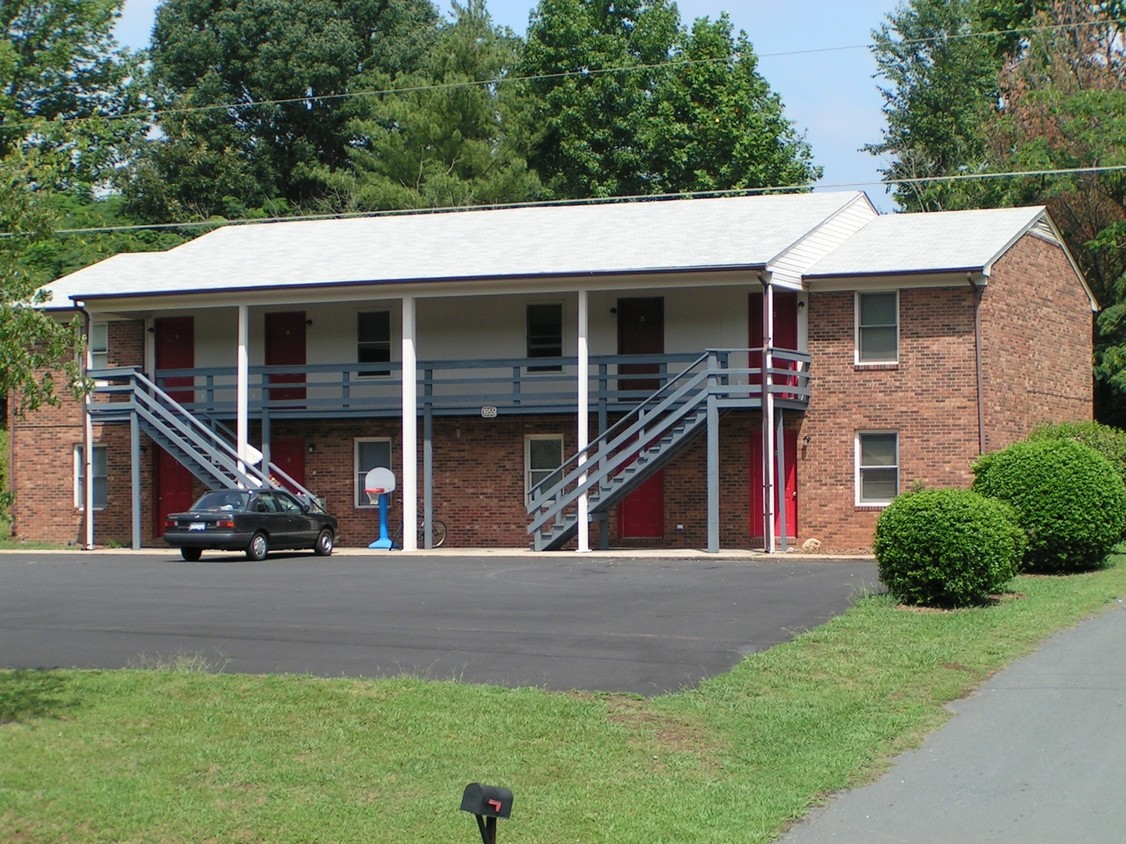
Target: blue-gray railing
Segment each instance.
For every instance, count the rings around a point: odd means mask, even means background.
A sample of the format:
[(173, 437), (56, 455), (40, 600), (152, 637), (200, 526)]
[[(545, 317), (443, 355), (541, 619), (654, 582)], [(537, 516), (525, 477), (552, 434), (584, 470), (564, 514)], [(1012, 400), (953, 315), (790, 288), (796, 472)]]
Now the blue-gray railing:
[[(542, 413), (575, 411), (577, 363), (576, 357), (420, 361), (417, 392), (420, 410), (437, 416), (475, 414), (483, 408), (494, 408), (503, 413)], [(249, 368), (249, 406), (251, 415), (279, 417), (394, 416), (401, 414), (401, 366), (400, 362), (320, 364), (301, 366), (253, 366)], [(662, 387), (697, 359), (698, 354), (592, 356), (587, 381), (592, 410), (611, 413), (627, 411), (652, 394), (654, 386)], [(234, 366), (160, 370), (155, 374), (157, 384), (180, 398), (185, 408), (197, 415), (232, 419), (236, 409), (237, 378)], [(778, 394), (780, 400), (803, 404), (809, 399), (808, 355), (780, 350), (774, 353), (783, 377), (794, 388)], [(749, 350), (731, 350), (743, 363), (743, 377), (762, 377), (759, 369), (746, 366)]]

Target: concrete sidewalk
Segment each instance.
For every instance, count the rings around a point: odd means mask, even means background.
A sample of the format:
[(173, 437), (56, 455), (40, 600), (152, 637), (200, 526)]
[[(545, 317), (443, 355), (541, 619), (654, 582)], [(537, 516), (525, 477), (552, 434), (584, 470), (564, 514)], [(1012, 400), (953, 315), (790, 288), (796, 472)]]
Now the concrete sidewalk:
[(973, 696), (950, 705), (955, 717), (917, 748), (900, 756), (883, 778), (868, 786), (840, 795), (790, 830), (780, 841), (796, 844), (847, 842), (851, 844), (943, 844), (975, 842), (1035, 844), (1126, 841), (1126, 649), (1126, 607), (1120, 599), (1115, 607), (1049, 639), (1040, 649), (994, 676)]

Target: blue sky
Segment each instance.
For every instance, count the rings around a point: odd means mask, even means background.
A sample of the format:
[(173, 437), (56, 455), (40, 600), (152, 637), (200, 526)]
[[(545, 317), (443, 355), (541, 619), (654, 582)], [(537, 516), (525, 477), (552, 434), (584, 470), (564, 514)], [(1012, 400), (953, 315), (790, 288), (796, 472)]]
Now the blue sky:
[[(676, 0), (684, 23), (705, 16), (715, 19), (726, 10), (736, 30), (745, 30), (760, 60), (760, 72), (783, 100), (787, 117), (803, 132), (811, 145), (816, 163), (824, 168), (821, 189), (865, 190), (880, 210), (889, 211), (893, 206), (880, 182), (878, 170), (886, 163), (858, 150), (863, 144), (879, 142), (884, 123), (872, 56), (866, 47), (871, 33), (897, 5), (896, 0), (864, 0), (805, 2), (778, 0)], [(136, 49), (147, 46), (157, 0), (127, 0), (117, 32), (119, 42)], [(486, 0), (494, 21), (523, 35), (535, 0)]]

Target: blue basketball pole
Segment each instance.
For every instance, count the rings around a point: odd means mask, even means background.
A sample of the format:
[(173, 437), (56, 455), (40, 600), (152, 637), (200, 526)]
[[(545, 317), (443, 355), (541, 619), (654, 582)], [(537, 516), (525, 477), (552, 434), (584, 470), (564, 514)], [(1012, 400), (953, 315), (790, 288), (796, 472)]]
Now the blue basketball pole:
[(388, 533), (388, 505), (389, 493), (384, 492), (379, 495), (379, 538), (367, 546), (371, 549), (378, 549), (389, 550), (393, 548), (393, 544)]

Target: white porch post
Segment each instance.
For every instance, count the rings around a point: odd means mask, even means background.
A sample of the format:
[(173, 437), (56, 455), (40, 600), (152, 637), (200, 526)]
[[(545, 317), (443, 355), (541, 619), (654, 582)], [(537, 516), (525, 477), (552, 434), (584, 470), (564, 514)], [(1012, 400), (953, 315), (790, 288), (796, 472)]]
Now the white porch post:
[(774, 398), (772, 388), (772, 378), (770, 372), (773, 366), (772, 356), (774, 324), (774, 308), (773, 287), (769, 280), (764, 280), (763, 332), (764, 338), (763, 361), (763, 448), (764, 470), (764, 543), (766, 552), (773, 552), (775, 545), (775, 465)]
[[(577, 445), (580, 452), (579, 461), (580, 468), (586, 461), (586, 456), (583, 450), (589, 445), (589, 361), (588, 338), (588, 295), (586, 289), (580, 289), (578, 293), (577, 324)], [(584, 491), (578, 499), (577, 521), (577, 553), (586, 553), (590, 551), (589, 540), (588, 496)], [(586, 481), (585, 471), (579, 478), (580, 485)]]
[(416, 305), (414, 297), (403, 297), (402, 304), (402, 470), (401, 484), (404, 528), (402, 540), (404, 553), (417, 551), (418, 500), (417, 491), (417, 367), (416, 344)]
[(249, 330), (248, 305), (240, 304), (237, 311), (236, 410), (236, 448), (239, 460), (239, 470), (245, 472), (249, 460), (248, 448), (249, 410), (249, 358), (248, 354)]
[[(83, 497), (84, 509), (84, 548), (91, 551), (94, 547), (94, 489), (93, 428), (91, 412), (92, 395), (88, 392), (84, 397), (83, 441), (84, 483)], [(82, 371), (84, 375), (89, 370), (92, 360), (92, 353), (89, 340), (92, 332), (90, 314), (84, 311), (84, 330), (87, 341), (85, 354), (82, 360)], [(79, 307), (84, 307), (84, 303), (77, 303)]]

